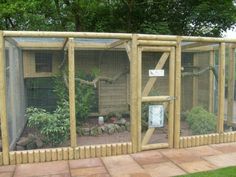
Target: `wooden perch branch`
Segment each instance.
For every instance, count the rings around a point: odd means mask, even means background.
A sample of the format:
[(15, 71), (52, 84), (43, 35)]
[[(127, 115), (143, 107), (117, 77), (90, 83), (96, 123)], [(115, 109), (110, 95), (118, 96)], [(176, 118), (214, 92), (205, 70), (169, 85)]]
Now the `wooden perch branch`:
[[(105, 81), (111, 83), (115, 82), (117, 80), (123, 75), (129, 72), (128, 69), (126, 69), (118, 73), (113, 77), (112, 78), (104, 76), (100, 76), (96, 77), (93, 81), (90, 81), (79, 78), (75, 78), (75, 81), (79, 81), (82, 84), (90, 85), (95, 87), (96, 89), (98, 81)], [(63, 71), (63, 78), (66, 86), (68, 89), (68, 83), (67, 76)]]

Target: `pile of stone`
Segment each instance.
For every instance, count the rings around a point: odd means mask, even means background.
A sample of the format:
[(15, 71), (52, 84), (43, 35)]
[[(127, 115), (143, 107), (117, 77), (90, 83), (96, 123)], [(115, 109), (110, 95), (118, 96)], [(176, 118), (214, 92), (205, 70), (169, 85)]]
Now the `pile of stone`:
[(22, 137), (17, 141), (16, 146), (16, 150), (21, 150), (36, 149), (41, 148), (43, 147), (43, 143), (41, 139), (38, 136), (31, 134), (26, 135), (28, 136)]
[(123, 118), (113, 123), (106, 123), (102, 125), (96, 126), (89, 128), (78, 127), (77, 129), (77, 133), (81, 136), (97, 136), (103, 134), (112, 134), (126, 131), (130, 131), (130, 122), (128, 122), (124, 119)]

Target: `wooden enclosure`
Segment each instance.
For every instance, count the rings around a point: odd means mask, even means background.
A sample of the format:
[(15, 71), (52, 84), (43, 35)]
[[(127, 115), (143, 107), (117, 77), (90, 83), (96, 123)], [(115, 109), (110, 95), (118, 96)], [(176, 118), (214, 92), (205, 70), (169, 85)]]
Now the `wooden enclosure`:
[[(234, 126), (235, 122), (233, 120), (235, 59), (234, 54), (236, 39), (179, 36), (133, 34), (117, 33), (97, 33), (75, 32), (38, 32), (16, 31), (0, 31), (0, 109), (2, 144), (2, 151), (0, 154), (0, 165), (41, 162), (83, 158), (98, 157), (133, 153), (145, 150), (161, 148), (183, 148), (203, 145), (236, 141), (236, 132), (224, 132), (225, 110), (225, 104), (227, 104), (227, 124)], [(7, 42), (22, 49), (24, 78), (50, 77), (58, 71), (57, 65), (62, 61), (57, 57), (61, 55), (57, 50), (67, 51), (68, 65), (69, 96), (70, 116), (70, 147), (24, 151), (11, 151), (9, 143), (9, 132), (7, 108), (6, 67), (5, 61)], [(99, 83), (99, 114), (108, 111), (126, 110), (130, 112), (131, 120), (131, 142), (99, 145), (82, 146), (77, 142), (75, 106), (75, 70), (76, 66), (80, 67), (88, 71), (92, 65), (97, 65), (104, 75), (114, 75), (128, 68), (129, 72), (121, 76), (118, 82), (109, 87), (104, 83)], [(217, 132), (212, 134), (187, 136), (180, 135), (181, 112), (199, 104), (201, 104), (212, 113), (217, 106)], [(156, 128), (149, 127), (144, 136), (142, 138), (141, 125), (142, 104), (147, 102), (156, 103), (161, 103), (168, 113), (168, 141), (165, 143), (159, 143), (149, 144), (150, 139)], [(52, 72), (44, 72), (36, 73), (34, 65), (35, 65), (34, 54), (44, 50), (53, 52), (52, 67)], [(225, 91), (226, 49), (230, 51), (228, 65), (229, 67), (227, 85), (228, 91), (227, 102), (225, 102)], [(41, 42), (34, 42), (20, 41), (19, 38), (33, 38), (38, 39), (59, 38), (61, 41)], [(218, 81), (216, 86), (213, 74), (210, 70), (214, 65), (216, 53), (218, 54)], [(147, 74), (150, 69), (165, 70), (165, 77), (151, 77)], [(119, 88), (126, 95), (120, 96), (113, 102), (109, 102), (112, 92), (115, 88)], [(87, 39), (105, 39), (108, 41), (102, 42), (81, 43), (76, 40), (84, 40)], [(151, 90), (159, 88), (159, 93), (155, 95), (150, 94)], [(115, 58), (109, 55), (114, 51), (121, 54)], [(97, 58), (99, 52), (104, 52), (106, 57)], [(90, 58), (84, 54), (84, 50), (90, 51)], [(217, 94), (212, 91), (217, 86)], [(202, 74), (201, 78), (195, 77)], [(187, 68), (191, 68), (192, 74)], [(203, 68), (207, 68), (206, 72)]]

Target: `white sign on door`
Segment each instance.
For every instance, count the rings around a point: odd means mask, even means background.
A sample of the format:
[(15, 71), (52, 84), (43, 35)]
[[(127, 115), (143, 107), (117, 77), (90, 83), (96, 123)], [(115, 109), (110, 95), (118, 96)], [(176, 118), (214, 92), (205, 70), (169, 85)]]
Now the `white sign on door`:
[(162, 105), (150, 105), (149, 108), (149, 128), (163, 127), (164, 125), (164, 106)]
[(153, 70), (149, 70), (149, 77), (163, 76), (164, 76), (164, 70), (160, 69), (155, 69)]

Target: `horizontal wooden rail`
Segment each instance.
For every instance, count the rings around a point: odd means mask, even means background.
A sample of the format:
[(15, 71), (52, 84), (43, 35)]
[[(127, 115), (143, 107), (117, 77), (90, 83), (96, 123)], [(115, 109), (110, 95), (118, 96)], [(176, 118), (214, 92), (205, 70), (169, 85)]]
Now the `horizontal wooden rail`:
[(150, 144), (142, 146), (142, 148), (140, 149), (145, 150), (150, 150), (164, 148), (168, 148), (169, 146), (169, 144), (167, 143), (160, 143), (156, 144)]
[(141, 46), (141, 51), (144, 52), (170, 52), (171, 51), (171, 47), (145, 47)]
[(176, 42), (174, 41), (157, 41), (143, 40), (139, 40), (138, 43), (138, 45), (149, 46), (176, 46)]
[(107, 38), (114, 39), (130, 39), (132, 38), (132, 34), (126, 33), (106, 33), (88, 32), (60, 32), (50, 31), (52, 32), (46, 31), (3, 31), (3, 35), (6, 37), (60, 37), (62, 38), (67, 37), (67, 38), (71, 37), (78, 38), (104, 38), (109, 39)]
[(142, 102), (166, 102), (174, 99), (174, 97), (172, 96), (144, 96), (146, 97), (142, 97)]

